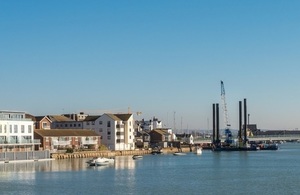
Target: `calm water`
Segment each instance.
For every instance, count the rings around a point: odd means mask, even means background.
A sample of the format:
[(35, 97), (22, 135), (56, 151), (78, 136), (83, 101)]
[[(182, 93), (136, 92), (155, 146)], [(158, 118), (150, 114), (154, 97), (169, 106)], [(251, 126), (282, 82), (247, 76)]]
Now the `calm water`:
[(88, 159), (82, 159), (60, 160), (28, 163), (0, 164), (0, 194), (117, 194), (232, 194), (300, 194), (300, 144), (292, 143), (289, 143), (280, 145), (280, 150), (276, 151), (229, 152), (222, 152), (218, 153), (204, 150), (202, 155), (189, 154), (185, 156), (161, 155), (148, 155), (139, 160), (134, 160), (130, 157), (117, 157), (115, 165), (107, 167), (87, 167), (85, 161)]

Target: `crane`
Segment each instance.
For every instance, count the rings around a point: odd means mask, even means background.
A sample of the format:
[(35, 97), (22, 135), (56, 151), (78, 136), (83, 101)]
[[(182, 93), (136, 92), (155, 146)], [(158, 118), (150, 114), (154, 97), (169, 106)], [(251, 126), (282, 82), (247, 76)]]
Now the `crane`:
[(225, 141), (227, 144), (231, 144), (233, 142), (232, 138), (232, 134), (230, 130), (230, 126), (231, 126), (229, 123), (227, 107), (225, 96), (225, 90), (224, 83), (221, 79), (221, 95), (222, 105), (224, 117), (225, 133), (226, 138)]

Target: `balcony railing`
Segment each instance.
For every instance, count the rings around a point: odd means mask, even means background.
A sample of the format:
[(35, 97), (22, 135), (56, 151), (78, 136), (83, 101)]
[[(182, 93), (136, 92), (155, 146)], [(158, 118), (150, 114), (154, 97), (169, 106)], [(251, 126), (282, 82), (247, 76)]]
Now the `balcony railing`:
[(72, 143), (69, 141), (53, 141), (52, 144), (53, 145), (59, 146), (57, 145), (61, 146), (65, 145), (69, 145)]
[(98, 143), (98, 141), (96, 140), (84, 140), (80, 143), (82, 143), (82, 145), (93, 145)]
[(9, 145), (14, 144), (40, 144), (40, 140), (39, 139), (29, 140), (24, 139), (18, 140), (14, 139), (9, 141), (1, 140), (0, 139), (0, 144), (11, 144)]

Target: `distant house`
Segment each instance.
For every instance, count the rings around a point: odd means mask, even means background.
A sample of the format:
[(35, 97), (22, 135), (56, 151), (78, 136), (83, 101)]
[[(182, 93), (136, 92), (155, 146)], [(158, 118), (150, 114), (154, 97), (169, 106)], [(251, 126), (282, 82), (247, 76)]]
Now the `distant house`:
[(194, 139), (192, 134), (188, 134), (185, 133), (181, 134), (176, 134), (177, 140), (185, 144), (194, 144)]
[(82, 121), (77, 121), (63, 115), (48, 115), (47, 117), (50, 119), (51, 123), (51, 129), (83, 129)]
[(83, 113), (85, 112), (79, 112), (81, 113), (73, 114), (75, 113), (69, 114), (62, 114), (62, 115), (67, 117), (73, 120), (77, 121), (81, 121), (85, 120), (86, 117), (90, 115)]
[(100, 119), (101, 115), (91, 115), (93, 116), (88, 116), (82, 121), (83, 125), (84, 130), (85, 129), (88, 129), (93, 130), (99, 133), (100, 127)]
[(150, 137), (149, 133), (148, 133), (145, 131), (137, 131), (136, 135), (135, 136), (135, 143), (137, 148), (149, 148), (150, 144), (149, 146), (150, 142)]
[(162, 147), (167, 147), (169, 142), (172, 142), (173, 141), (172, 136), (172, 134), (167, 131), (161, 130), (153, 130), (149, 132), (151, 143), (152, 145), (156, 145)]
[(35, 138), (40, 140), (41, 145), (42, 149), (47, 150), (54, 150), (70, 148), (76, 149), (81, 148), (97, 149), (100, 146), (101, 142), (100, 136), (95, 132), (91, 130), (66, 129), (58, 129), (44, 130), (38, 129), (40, 130), (35, 130), (34, 133)]
[(48, 118), (50, 117), (44, 116), (36, 116), (34, 117), (35, 121), (35, 129), (51, 129), (51, 125), (52, 121)]
[(144, 120), (137, 122), (139, 123), (139, 127), (144, 130), (149, 130), (149, 131), (157, 129), (162, 128), (163, 124), (162, 126), (162, 121), (158, 120), (157, 118), (153, 117), (153, 119), (148, 121), (147, 121), (143, 119)]

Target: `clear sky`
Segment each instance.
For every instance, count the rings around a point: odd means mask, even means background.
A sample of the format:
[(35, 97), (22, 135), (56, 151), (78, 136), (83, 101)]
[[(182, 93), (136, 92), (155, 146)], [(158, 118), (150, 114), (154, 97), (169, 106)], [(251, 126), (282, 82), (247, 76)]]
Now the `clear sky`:
[[(115, 112), (127, 112), (129, 106), (132, 113), (139, 111), (144, 114), (134, 117), (149, 119), (155, 115), (170, 127), (174, 127), (174, 120), (176, 129), (203, 129), (212, 128), (212, 103), (221, 103), (220, 80), (224, 80), (229, 119), (233, 128), (238, 128), (238, 102), (247, 98), (250, 123), (256, 123), (260, 129), (293, 129), (300, 128), (299, 112), (300, 100), (300, 1), (296, 0), (253, 0), (249, 1), (237, 0), (151, 0), (147, 1), (133, 0), (108, 1), (56, 0), (47, 1), (15, 0), (0, 0), (0, 80), (1, 84), (0, 109), (24, 111), (34, 115), (73, 113), (83, 111), (88, 113)], [(220, 109), (221, 120), (223, 115)]]

